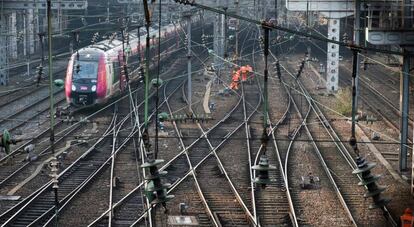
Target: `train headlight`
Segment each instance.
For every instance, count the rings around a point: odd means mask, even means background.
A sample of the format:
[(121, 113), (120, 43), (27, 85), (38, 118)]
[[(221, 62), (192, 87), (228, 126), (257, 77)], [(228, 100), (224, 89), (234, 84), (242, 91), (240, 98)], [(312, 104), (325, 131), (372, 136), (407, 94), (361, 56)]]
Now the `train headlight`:
[(76, 86), (72, 84), (72, 88), (71, 86), (72, 90), (72, 91), (76, 91)]
[(91, 91), (94, 92), (96, 91), (96, 85), (94, 85), (91, 87)]

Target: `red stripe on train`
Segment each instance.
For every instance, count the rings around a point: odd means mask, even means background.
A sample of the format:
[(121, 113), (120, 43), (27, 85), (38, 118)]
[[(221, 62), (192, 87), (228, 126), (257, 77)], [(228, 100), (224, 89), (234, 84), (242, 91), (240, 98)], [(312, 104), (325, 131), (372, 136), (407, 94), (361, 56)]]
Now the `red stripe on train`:
[(105, 98), (106, 94), (107, 85), (106, 76), (106, 71), (105, 56), (106, 55), (102, 54), (99, 59), (98, 67), (98, 71), (97, 94), (97, 98)]

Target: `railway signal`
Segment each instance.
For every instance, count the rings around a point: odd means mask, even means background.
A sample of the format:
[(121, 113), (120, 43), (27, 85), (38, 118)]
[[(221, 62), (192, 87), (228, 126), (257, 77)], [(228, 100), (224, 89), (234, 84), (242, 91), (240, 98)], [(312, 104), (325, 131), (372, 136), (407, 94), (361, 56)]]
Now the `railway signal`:
[(374, 201), (374, 205), (370, 205), (370, 209), (380, 208), (383, 207), (390, 202), (390, 199), (381, 197), (381, 194), (386, 188), (382, 186), (377, 185), (376, 181), (382, 176), (378, 175), (372, 175), (371, 173), (371, 169), (373, 169), (376, 165), (376, 163), (366, 161), (365, 158), (359, 157), (355, 160), (357, 165), (359, 167), (352, 172), (353, 174), (357, 174), (361, 176), (361, 182), (357, 184), (361, 186), (366, 186), (366, 187), (368, 191), (364, 195), (365, 198), (372, 197), (373, 201)]

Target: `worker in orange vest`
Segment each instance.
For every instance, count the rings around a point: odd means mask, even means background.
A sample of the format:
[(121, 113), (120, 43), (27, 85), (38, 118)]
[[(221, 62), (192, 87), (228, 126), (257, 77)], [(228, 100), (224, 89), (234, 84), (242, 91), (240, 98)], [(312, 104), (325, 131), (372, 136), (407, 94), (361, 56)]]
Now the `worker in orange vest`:
[(240, 78), (240, 75), (238, 70), (237, 72), (233, 74), (232, 78), (232, 82), (230, 86), (231, 89), (236, 89), (237, 91), (239, 82)]
[(413, 215), (413, 211), (409, 208), (406, 208), (403, 215), (400, 217), (401, 223), (401, 227), (413, 227), (414, 219)]
[(242, 76), (242, 80), (243, 82), (247, 80), (247, 70), (245, 66), (242, 66), (240, 69), (241, 74)]

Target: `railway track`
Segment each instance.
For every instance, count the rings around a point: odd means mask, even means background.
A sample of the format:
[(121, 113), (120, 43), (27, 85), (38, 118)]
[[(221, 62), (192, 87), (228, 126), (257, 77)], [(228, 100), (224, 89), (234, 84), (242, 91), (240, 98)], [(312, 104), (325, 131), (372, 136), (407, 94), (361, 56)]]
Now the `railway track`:
[[(108, 155), (108, 149), (104, 149), (108, 144), (107, 136), (113, 129), (115, 125), (114, 120), (117, 114), (114, 114), (114, 118), (101, 138), (83, 155), (74, 162), (67, 168), (59, 174), (59, 188), (60, 204), (62, 204), (76, 193), (78, 187), (89, 178), (90, 174), (100, 169), (105, 160), (104, 157)], [(39, 225), (53, 214), (54, 206), (54, 202), (52, 190), (52, 183), (49, 182), (24, 200), (11, 209), (1, 215), (0, 218), (3, 226), (11, 225), (20, 226)]]
[[(368, 214), (363, 211), (366, 211), (368, 205), (372, 203), (371, 201), (366, 201), (362, 196), (364, 190), (355, 186), (359, 182), (358, 178), (349, 174), (356, 166), (354, 161), (354, 157), (350, 154), (345, 145), (340, 142), (341, 140), (330, 124), (325, 115), (311, 97), (304, 86), (298, 81), (298, 88), (300, 93), (306, 97), (306, 99), (312, 110), (311, 115), (319, 121), (319, 126), (316, 124), (308, 124), (305, 128), (308, 135), (311, 139), (314, 150), (319, 150), (317, 154), (326, 174), (333, 185), (337, 195), (348, 215), (349, 219), (354, 225), (367, 224), (371, 224), (375, 223), (376, 226), (382, 226), (386, 221), (382, 216), (380, 211), (376, 212), (370, 212), (370, 216), (368, 219), (364, 216)], [(329, 144), (318, 142), (323, 138), (330, 138), (333, 142)], [(286, 68), (284, 68), (288, 73), (292, 75)], [(390, 214), (386, 212), (385, 214), (390, 217)], [(311, 136), (316, 134), (316, 137)]]
[[(399, 141), (401, 113), (395, 103), (399, 102), (397, 95), (392, 99), (389, 94), (387, 97), (383, 92), (379, 91), (375, 83), (372, 82), (371, 78), (377, 78), (378, 76), (373, 76), (370, 70), (365, 72), (366, 75), (359, 78), (361, 88), (363, 88), (359, 97), (363, 102), (368, 108), (363, 108), (371, 111), (389, 127), (394, 131), (394, 132), (383, 134), (383, 137), (387, 137), (386, 140)], [(400, 148), (395, 146), (389, 149), (379, 149), (384, 158), (398, 167), (398, 149)], [(340, 68), (345, 71), (349, 78), (339, 77), (341, 83), (350, 86), (351, 84), (351, 70), (343, 65), (340, 65)], [(409, 117), (408, 143), (412, 143), (412, 133), (413, 121), (411, 117)], [(386, 89), (395, 90), (395, 87), (393, 87), (387, 83), (381, 82), (382, 85), (386, 85)], [(315, 44), (313, 43), (322, 53), (324, 50)], [(382, 76), (383, 72), (375, 71), (375, 72)], [(381, 106), (386, 106), (389, 108), (377, 108)], [(363, 130), (369, 134), (371, 130)]]
[[(269, 170), (269, 177), (272, 182), (263, 189), (257, 189), (251, 192), (256, 199), (256, 203), (257, 219), (260, 226), (298, 226), (298, 219), (296, 215), (295, 208), (297, 209), (299, 205), (294, 206), (292, 197), (297, 196), (292, 194), (288, 189), (287, 170), (284, 165), (287, 165), (287, 158), (286, 153), (288, 150), (287, 141), (291, 141), (295, 138), (290, 137), (290, 130), (291, 124), (285, 124), (290, 116), (291, 103), (290, 93), (285, 91), (282, 81), (278, 80), (269, 80), (271, 89), (269, 89), (269, 97), (277, 97), (277, 102), (269, 101), (269, 110), (268, 121), (269, 131), (267, 132), (270, 139), (265, 153), (262, 145), (260, 142), (263, 132), (263, 120), (262, 115), (256, 113), (252, 118), (246, 131), (250, 138), (249, 142), (252, 150), (251, 161), (254, 165), (258, 165), (261, 156), (265, 155), (271, 165), (277, 166), (277, 169), (273, 169)], [(254, 67), (256, 70), (264, 65), (262, 60), (254, 60)], [(286, 140), (276, 141), (276, 134), (279, 138), (286, 135)], [(262, 88), (259, 85), (258, 90), (263, 98)], [(252, 178), (256, 177), (256, 171), (252, 171)], [(262, 76), (261, 73), (257, 73), (257, 76)], [(253, 52), (253, 58), (255, 59), (255, 55)], [(300, 224), (307, 224), (302, 222)]]
[[(108, 149), (112, 143), (110, 139), (111, 133), (115, 132), (126, 122), (131, 118), (132, 113), (128, 113), (118, 124), (112, 123), (105, 132), (92, 147), (62, 172), (59, 174), (60, 198), (60, 204), (63, 204), (60, 211), (78, 194), (80, 190), (99, 174), (112, 159), (112, 155), (119, 152), (131, 139), (137, 132), (136, 125), (129, 131), (128, 135), (123, 137), (116, 150)], [(24, 225), (24, 226), (48, 222), (53, 220), (51, 211), (54, 209), (53, 201), (48, 201), (51, 194), (50, 189), (51, 183), (49, 182), (40, 189), (39, 193), (36, 192), (11, 209), (1, 215), (0, 219), (4, 225)], [(36, 204), (42, 204), (42, 209)], [(118, 115), (114, 113), (114, 118)], [(139, 106), (143, 105), (142, 101)], [(112, 122), (115, 121), (113, 117)]]
[[(220, 124), (228, 119), (230, 116), (240, 104), (241, 98), (239, 101), (227, 115), (214, 125), (207, 131), (205, 131), (203, 136), (198, 137), (193, 143), (186, 147), (171, 160), (166, 163), (160, 170), (167, 170), (169, 173), (166, 180), (172, 184), (170, 191), (172, 191), (189, 177), (193, 175), (194, 171), (198, 169), (202, 163), (206, 161), (213, 153), (212, 151), (208, 152), (204, 158), (199, 161), (200, 158), (199, 155), (192, 156), (188, 155), (187, 157), (186, 153), (190, 154), (193, 147), (198, 146), (199, 142), (205, 139), (205, 135), (214, 134), (216, 133), (216, 131), (221, 129)], [(138, 193), (143, 185), (142, 183), (132, 191), (126, 196), (113, 206), (114, 211), (115, 210), (122, 206), (133, 203), (131, 201), (135, 194)], [(96, 226), (105, 216), (108, 211), (102, 214), (100, 218), (96, 219), (90, 226)], [(144, 212), (132, 225), (138, 225), (146, 215)], [(212, 216), (212, 213), (210, 213), (210, 217), (213, 223), (219, 223), (216, 217)], [(227, 140), (223, 140), (213, 151), (219, 149)], [(232, 134), (240, 128), (244, 124), (241, 124), (232, 131)], [(189, 168), (189, 162), (193, 167), (192, 171)], [(199, 190), (199, 194), (203, 194), (202, 191)], [(203, 148), (202, 144), (200, 149), (204, 149)], [(205, 205), (208, 203), (204, 200)], [(194, 160), (197, 162), (193, 164)], [(206, 149), (212, 149), (207, 147)], [(202, 187), (200, 184), (200, 188)]]
[[(41, 165), (45, 160), (49, 158), (51, 148), (44, 136), (48, 136), (49, 129), (46, 129), (37, 136), (22, 144), (9, 155), (1, 160), (1, 163), (3, 170), (0, 176), (0, 186), (2, 186), (2, 191), (4, 192), (17, 185), (22, 181), (27, 178), (36, 170), (37, 166)], [(97, 120), (107, 115), (109, 115), (106, 110), (119, 101), (116, 101), (107, 105), (101, 109), (89, 115), (83, 116), (82, 115), (78, 116), (81, 120), (69, 126), (60, 120), (55, 125), (56, 137), (55, 144), (55, 148), (65, 147), (68, 141), (73, 145), (80, 143), (84, 143), (89, 141), (83, 142), (75, 138), (74, 134), (83, 135), (86, 133), (83, 131), (89, 128), (94, 128), (94, 124), (98, 125), (95, 131), (101, 129), (100, 125), (106, 125), (105, 121)], [(36, 144), (35, 150), (32, 153), (38, 157), (35, 161), (25, 161), (27, 154), (21, 150), (26, 146), (30, 144)], [(139, 91), (142, 89), (137, 89), (134, 93)], [(89, 133), (90, 136), (97, 133)], [(125, 96), (119, 100), (125, 99)]]

